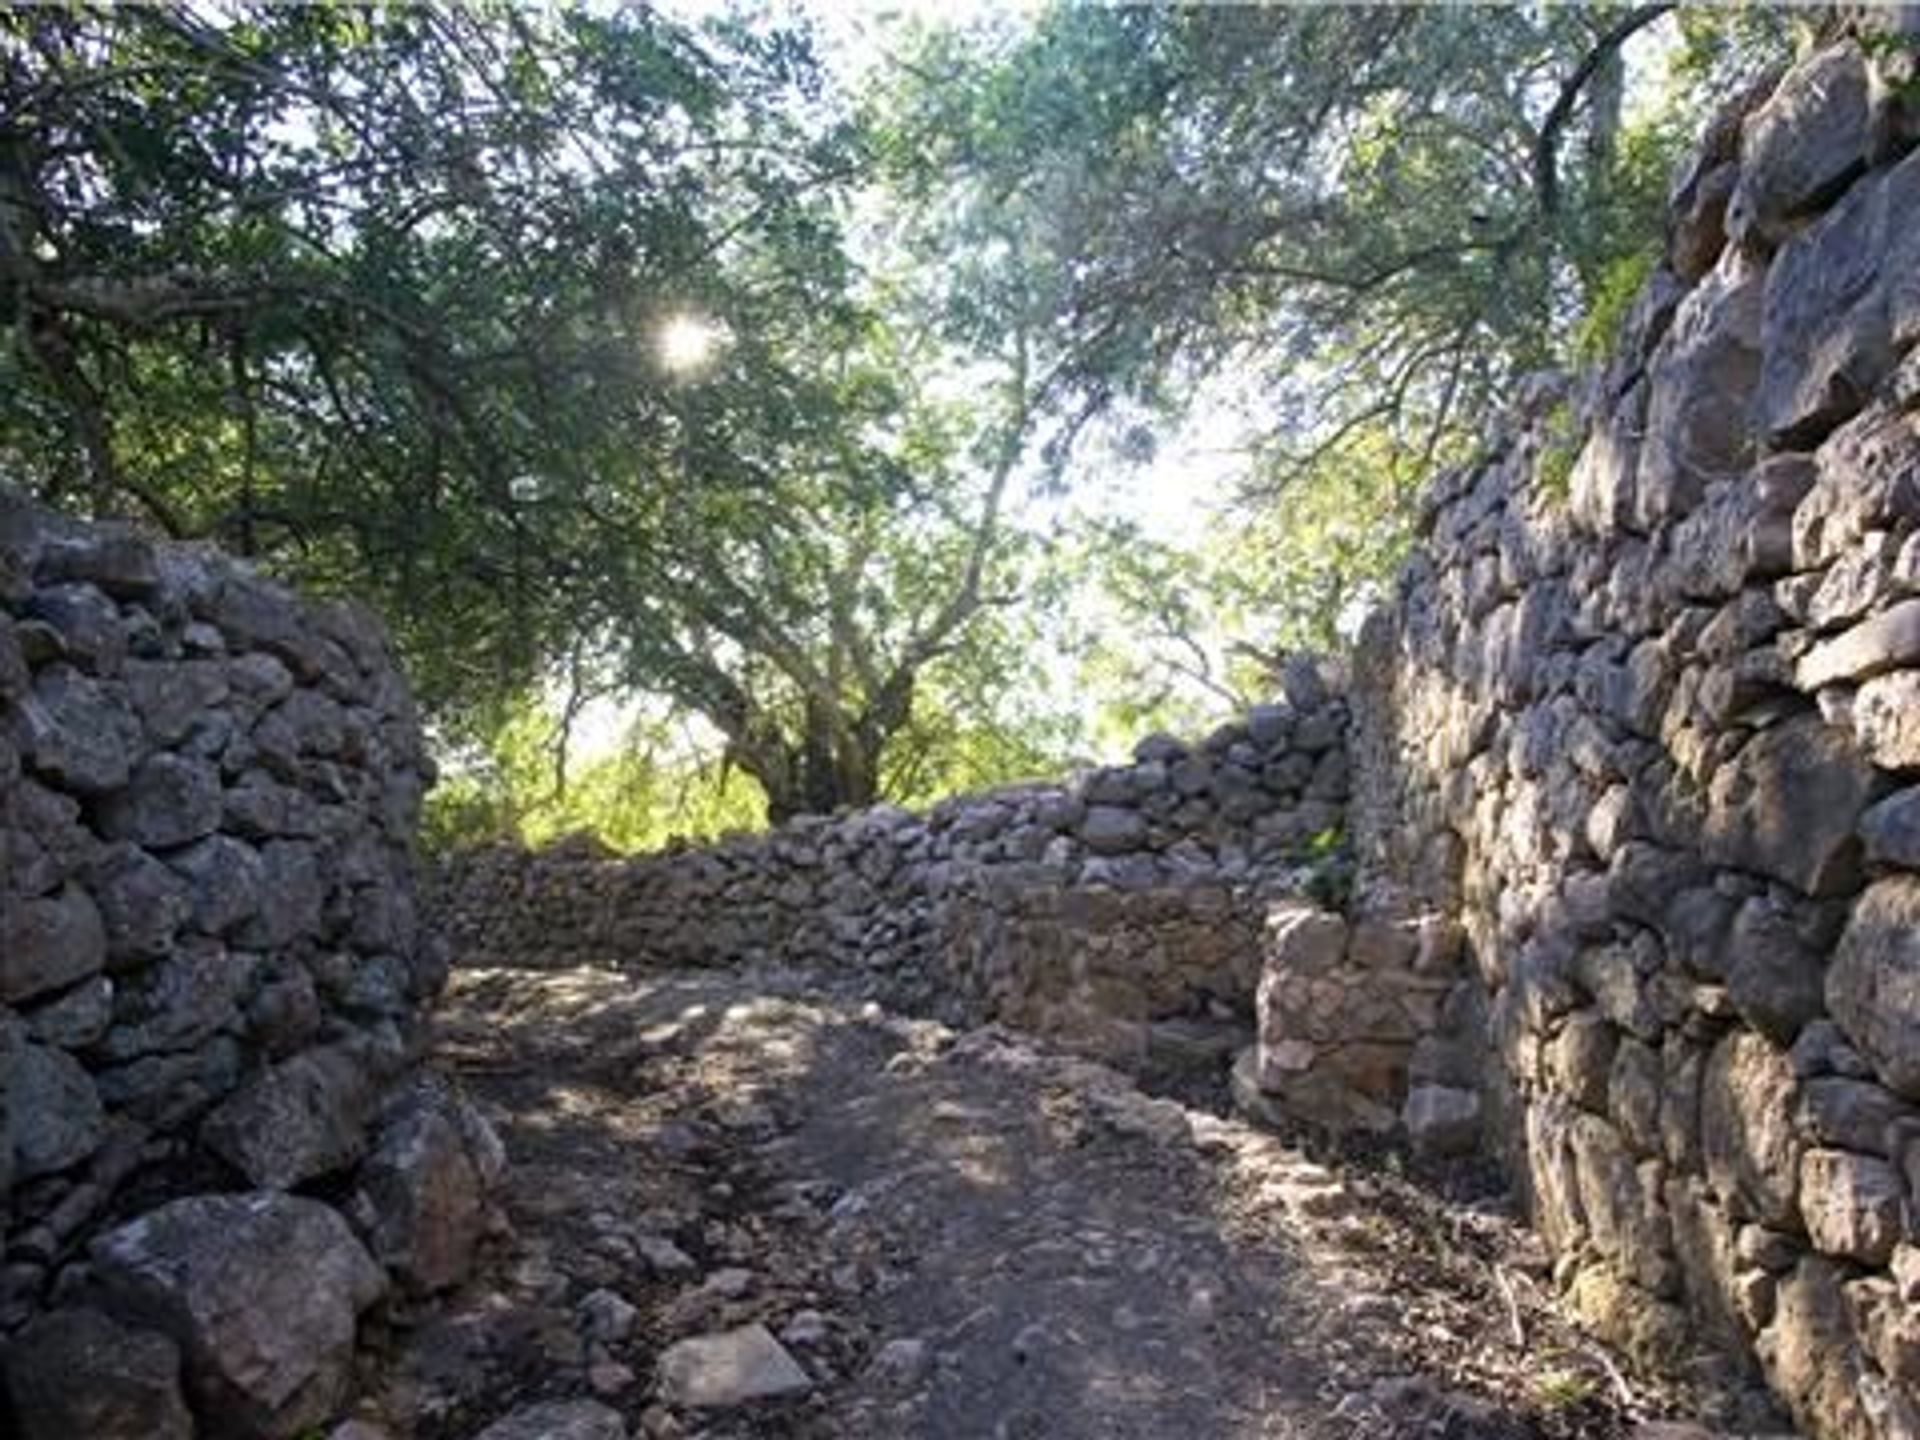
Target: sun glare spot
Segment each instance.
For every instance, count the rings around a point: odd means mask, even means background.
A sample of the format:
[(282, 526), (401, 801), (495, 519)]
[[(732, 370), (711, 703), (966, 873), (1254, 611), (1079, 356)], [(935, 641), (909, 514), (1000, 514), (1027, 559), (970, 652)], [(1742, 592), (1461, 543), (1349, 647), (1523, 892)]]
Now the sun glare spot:
[(679, 374), (687, 374), (703, 368), (711, 361), (725, 338), (725, 331), (715, 324), (694, 315), (679, 315), (668, 319), (659, 332), (657, 346), (661, 362), (669, 371)]

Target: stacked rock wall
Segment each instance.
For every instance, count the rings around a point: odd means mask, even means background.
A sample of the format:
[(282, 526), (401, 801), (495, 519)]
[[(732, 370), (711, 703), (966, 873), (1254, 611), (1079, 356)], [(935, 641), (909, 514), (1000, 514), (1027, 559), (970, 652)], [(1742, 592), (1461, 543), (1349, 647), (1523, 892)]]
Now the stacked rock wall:
[[(346, 1380), (356, 1314), (392, 1279), (424, 1289), (446, 1281), (429, 1259), (471, 1246), (478, 1233), (423, 1235), (436, 1201), (417, 1182), (467, 1165), (470, 1197), (499, 1157), (470, 1113), (438, 1088), (407, 1078), (419, 1047), (419, 1008), (444, 979), (443, 952), (416, 921), (411, 843), (427, 769), (410, 696), (378, 627), (356, 609), (305, 603), (207, 549), (154, 544), (128, 528), (71, 523), (0, 489), (0, 1210), (7, 1250), (0, 1276), (0, 1330), (24, 1328), (6, 1353), (16, 1428), (25, 1435), (189, 1434), (180, 1378), (201, 1418), (250, 1435), (284, 1435), (325, 1418)], [(343, 1180), (362, 1160), (357, 1235), (338, 1211), (288, 1190)]]
[(1396, 601), (1369, 624), (1354, 665), (1353, 816), (1366, 904), (1389, 911), (1457, 914), (1475, 970), (1472, 1034), (1492, 1137), (1504, 1145), (1577, 1300), (1627, 1339), (1656, 1350), (1701, 1327), (1763, 1373), (1817, 1437), (1920, 1435), (1920, 677), (1920, 153), (1911, 152), (1910, 51), (1843, 37), (1728, 109), (1675, 193), (1670, 243), (1606, 370), (1578, 388), (1542, 384), (1487, 459), (1436, 486)]
[(729, 964), (767, 957), (866, 973), (894, 1001), (974, 1019), (997, 1017), (1075, 1039), (1119, 1057), (1145, 1046), (1141, 1026), (1215, 1002), (1246, 1008), (1257, 975), (1260, 900), (1297, 882), (1296, 865), (1329, 848), (1344, 823), (1346, 706), (1310, 665), (1292, 669), (1287, 703), (1261, 707), (1192, 747), (1162, 735), (1142, 742), (1132, 764), (1091, 770), (1066, 786), (1023, 786), (945, 801), (920, 816), (886, 806), (836, 818), (804, 818), (767, 835), (623, 860), (574, 842), (531, 853), (503, 847), (456, 856), (444, 867), (437, 913), (462, 964)]

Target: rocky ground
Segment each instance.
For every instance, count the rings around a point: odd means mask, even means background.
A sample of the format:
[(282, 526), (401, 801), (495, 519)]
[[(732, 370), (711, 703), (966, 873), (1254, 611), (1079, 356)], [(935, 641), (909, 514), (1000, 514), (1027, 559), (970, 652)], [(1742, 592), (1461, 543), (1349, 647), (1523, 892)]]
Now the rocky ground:
[(1143, 1093), (1121, 1075), (992, 1028), (962, 1033), (831, 995), (796, 973), (679, 972), (643, 977), (582, 969), (459, 973), (443, 1016), (440, 1055), (499, 1129), (514, 1162), (507, 1202), (512, 1222), (480, 1279), (367, 1347), (365, 1429), (431, 1440), (648, 1437), (950, 1437), (954, 1440), (1126, 1440), (1130, 1437), (1595, 1437), (1699, 1434), (1650, 1422), (1709, 1412), (1715, 1398), (1630, 1376), (1551, 1311), (1542, 1252), (1490, 1199), (1475, 1202), (1399, 1177), (1390, 1158), (1320, 1163), (1267, 1132)]

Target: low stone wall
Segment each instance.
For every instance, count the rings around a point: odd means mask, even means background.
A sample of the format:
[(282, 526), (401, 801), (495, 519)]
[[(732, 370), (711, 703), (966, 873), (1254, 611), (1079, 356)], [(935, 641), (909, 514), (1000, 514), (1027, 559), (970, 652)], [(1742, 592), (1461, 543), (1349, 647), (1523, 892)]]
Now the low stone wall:
[(1886, 60), (1843, 38), (1727, 111), (1675, 192), (1670, 246), (1603, 373), (1572, 389), (1541, 384), (1487, 458), (1435, 486), (1397, 599), (1369, 624), (1354, 668), (1354, 829), (1368, 905), (1456, 915), (1467, 937), (1479, 995), (1479, 1091), (1491, 1140), (1506, 1149), (1575, 1299), (1621, 1338), (1656, 1353), (1704, 1332), (1764, 1376), (1816, 1437), (1891, 1437), (1920, 1433), (1920, 716), (1920, 155)]
[[(327, 1417), (347, 1384), (357, 1314), (390, 1285), (430, 1290), (458, 1278), (485, 1223), (483, 1189), (501, 1160), (484, 1127), (453, 1095), (410, 1072), (420, 1046), (420, 1007), (444, 981), (443, 951), (417, 923), (410, 847), (427, 768), (410, 697), (379, 628), (359, 610), (305, 603), (207, 549), (156, 545), (129, 529), (67, 522), (0, 489), (0, 1192), (0, 1330), (17, 1331), (5, 1355), (14, 1431), (25, 1436), (188, 1436), (197, 1420), (212, 1433), (288, 1436)], [(286, 1192), (317, 1185), (350, 1198), (353, 1223), (328, 1204)]]
[(1143, 1051), (1151, 1022), (1219, 1003), (1250, 1009), (1263, 901), (1296, 886), (1302, 867), (1338, 841), (1347, 791), (1345, 702), (1312, 665), (1292, 668), (1286, 702), (1262, 707), (1192, 746), (1161, 735), (1140, 743), (1134, 764), (1094, 769), (1066, 785), (1021, 786), (940, 803), (921, 816), (885, 806), (837, 818), (803, 818), (767, 835), (627, 859), (572, 841), (534, 853), (503, 847), (453, 856), (442, 869), (437, 912), (460, 964), (727, 965), (773, 958), (862, 973), (892, 1002), (965, 1020), (1006, 1019), (1077, 1040), (1115, 1059)]

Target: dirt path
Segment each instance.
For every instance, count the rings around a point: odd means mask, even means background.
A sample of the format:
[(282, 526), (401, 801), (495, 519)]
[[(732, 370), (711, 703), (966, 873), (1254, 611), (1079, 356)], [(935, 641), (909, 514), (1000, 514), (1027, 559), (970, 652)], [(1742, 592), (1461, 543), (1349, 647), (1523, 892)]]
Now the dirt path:
[[(599, 1397), (640, 1436), (970, 1440), (1610, 1436), (1630, 1434), (1653, 1398), (1611, 1376), (1607, 1359), (1551, 1315), (1530, 1238), (1487, 1209), (1452, 1205), (1386, 1176), (1340, 1175), (1250, 1128), (1145, 1096), (1117, 1074), (993, 1029), (962, 1034), (826, 997), (802, 975), (698, 972), (639, 977), (583, 970), (459, 974), (443, 1022), (441, 1054), (498, 1126), (515, 1163), (508, 1200), (513, 1226), (486, 1278), (439, 1312), (396, 1326), (370, 1379), (381, 1419), (404, 1434), (462, 1440), (529, 1400)], [(674, 1343), (762, 1323), (792, 1363), (770, 1369), (792, 1393), (743, 1403), (695, 1407), (664, 1378)]]

